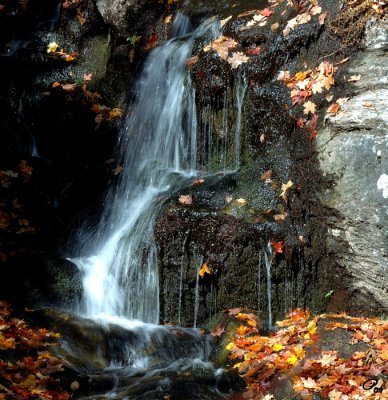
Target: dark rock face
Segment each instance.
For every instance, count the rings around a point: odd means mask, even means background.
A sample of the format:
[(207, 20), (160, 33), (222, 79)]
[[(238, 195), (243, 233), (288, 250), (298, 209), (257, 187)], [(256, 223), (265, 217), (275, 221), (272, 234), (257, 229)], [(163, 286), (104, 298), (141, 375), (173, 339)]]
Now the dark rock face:
[(32, 307), (36, 308), (55, 305), (64, 309), (76, 309), (81, 300), (83, 291), (82, 286), (82, 277), (76, 265), (67, 260), (51, 258), (34, 254), (22, 254), (12, 258), (12, 261), (8, 263), (3, 273), (3, 278), (0, 284), (0, 289), (3, 299), (6, 299), (16, 305)]
[[(206, 43), (197, 43), (199, 59), (191, 68), (191, 75), (196, 91), (199, 146), (198, 162), (206, 170), (214, 172), (222, 171), (227, 177), (215, 184), (216, 177), (203, 176), (204, 184), (182, 190), (181, 194), (192, 196), (193, 204), (189, 206), (177, 206), (174, 201), (168, 204), (156, 224), (155, 233), (159, 250), (161, 282), (161, 319), (190, 325), (204, 322), (215, 313), (227, 308), (241, 306), (261, 310), (260, 318), (267, 323), (282, 316), (291, 307), (308, 307), (318, 311), (326, 307), (328, 300), (325, 296), (332, 274), (332, 265), (325, 258), (325, 214), (319, 203), (319, 187), (323, 183), (314, 151), (314, 144), (303, 131), (295, 127), (296, 111), (291, 107), (289, 92), (276, 78), (279, 71), (288, 69), (301, 70), (306, 59), (316, 63), (316, 59), (327, 54), (327, 35), (318, 24), (306, 24), (288, 36), (272, 31), (269, 26), (241, 29), (252, 16), (235, 18), (236, 14), (247, 10), (251, 3), (237, 10), (226, 9), (219, 13), (222, 19), (232, 14), (232, 20), (225, 25), (222, 35), (233, 38), (237, 43), (234, 52), (260, 47), (260, 54), (251, 56), (249, 62), (234, 69), (214, 51), (201, 52)], [(225, 132), (235, 132), (238, 118), (238, 92), (245, 83), (241, 120), (241, 133), (238, 139), (238, 160), (219, 150), (230, 146)], [(279, 197), (279, 187), (289, 181), (294, 183), (286, 200)], [(199, 267), (206, 262), (213, 273), (198, 277)], [(295, 10), (286, 9), (285, 20), (295, 17)], [(269, 182), (259, 178), (267, 171), (271, 171)], [(274, 246), (281, 242), (285, 247), (275, 254)], [(229, 175), (225, 172), (228, 168), (239, 172)], [(285, 218), (280, 222), (277, 216), (286, 214)], [(337, 7), (338, 3), (334, 2), (326, 6)], [(226, 168), (222, 164), (221, 159), (226, 159)]]
[[(386, 26), (372, 24), (365, 39), (365, 48), (350, 63), (345, 76), (361, 75), (361, 79), (352, 85), (343, 96), (350, 97), (342, 108), (342, 113), (327, 118), (325, 126), (319, 133), (317, 150), (321, 170), (329, 183), (322, 195), (322, 204), (330, 210), (330, 217), (326, 240), (326, 244), (331, 257), (342, 272), (343, 280), (336, 288), (332, 307), (337, 309), (346, 308), (353, 312), (364, 312), (374, 314), (386, 313), (388, 305), (388, 277), (387, 273), (388, 263), (388, 112), (388, 96), (387, 65), (388, 32)], [(366, 108), (367, 101), (372, 104), (372, 108)]]

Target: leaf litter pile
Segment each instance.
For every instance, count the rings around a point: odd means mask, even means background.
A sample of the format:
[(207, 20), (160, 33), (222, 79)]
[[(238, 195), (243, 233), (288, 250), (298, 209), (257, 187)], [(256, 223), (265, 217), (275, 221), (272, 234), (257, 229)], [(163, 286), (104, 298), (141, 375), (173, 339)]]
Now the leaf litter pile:
[(28, 326), (25, 321), (11, 317), (11, 310), (7, 303), (0, 301), (0, 400), (10, 399), (31, 400), (29, 399), (56, 400), (66, 400), (70, 398), (70, 394), (62, 389), (58, 379), (54, 377), (56, 373), (63, 371), (63, 365), (61, 360), (60, 360), (45, 349), (48, 345), (53, 345), (53, 340), (59, 338), (59, 334), (51, 332), (43, 328), (33, 328)]
[[(232, 339), (225, 348), (230, 351), (229, 358), (247, 385), (247, 389), (243, 396), (246, 399), (275, 399), (271, 391), (275, 376), (278, 378), (291, 380), (293, 389), (301, 399), (313, 399), (315, 394), (319, 394), (320, 398), (336, 400), (388, 399), (388, 393), (388, 321), (375, 318), (366, 318), (350, 317), (345, 314), (323, 314), (312, 317), (309, 312), (298, 309), (289, 312), (287, 319), (277, 322), (278, 330), (266, 337), (259, 334), (257, 317), (253, 314), (243, 313), (238, 310), (229, 314), (242, 322), (235, 331)], [(348, 332), (350, 340), (349, 347), (356, 344), (363, 344), (367, 351), (355, 351), (347, 358), (342, 358), (338, 352), (333, 350), (323, 350), (319, 348), (318, 324), (323, 331), (344, 330)]]

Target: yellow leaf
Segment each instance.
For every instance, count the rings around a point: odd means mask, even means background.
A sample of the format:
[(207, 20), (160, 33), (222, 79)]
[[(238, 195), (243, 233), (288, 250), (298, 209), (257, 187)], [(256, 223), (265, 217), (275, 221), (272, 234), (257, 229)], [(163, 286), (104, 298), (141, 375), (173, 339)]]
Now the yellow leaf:
[(47, 53), (49, 53), (56, 52), (59, 46), (56, 42), (52, 42), (48, 44), (47, 49)]
[(248, 204), (246, 203), (248, 203), (246, 199), (242, 198), (240, 198), (236, 200), (237, 204), (244, 206)]
[(278, 352), (279, 351), (283, 349), (285, 347), (281, 344), (277, 343), (273, 346), (273, 350)]
[(207, 263), (205, 262), (201, 267), (199, 272), (199, 276), (202, 277), (203, 277), (205, 273), (210, 274), (212, 274), (212, 272), (209, 268)]
[(51, 86), (53, 87), (51, 88), (55, 88), (62, 85), (61, 84), (61, 83), (57, 81), (53, 82)]
[(286, 184), (282, 184), (281, 191), (282, 189), (282, 191), (280, 195), (286, 202), (287, 198), (287, 192), (293, 185), (293, 183), (290, 179)]
[(232, 342), (230, 342), (225, 348), (227, 349), (225, 350), (231, 351), (236, 349), (236, 345)]
[(296, 365), (295, 364), (298, 360), (297, 356), (294, 354), (291, 355), (291, 356), (286, 359), (288, 360), (286, 360), (288, 364), (292, 365)]

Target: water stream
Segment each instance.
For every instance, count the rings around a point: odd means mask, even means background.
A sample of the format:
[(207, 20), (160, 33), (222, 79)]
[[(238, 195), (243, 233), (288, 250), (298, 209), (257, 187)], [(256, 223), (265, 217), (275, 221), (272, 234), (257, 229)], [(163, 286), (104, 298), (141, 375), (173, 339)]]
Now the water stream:
[(83, 280), (85, 299), (80, 311), (84, 316), (104, 318), (119, 317), (154, 323), (159, 323), (159, 281), (153, 230), (154, 221), (166, 197), (184, 184), (195, 172), (196, 159), (195, 118), (195, 106), (189, 80), (185, 81), (186, 73), (186, 60), (190, 57), (194, 39), (212, 31), (214, 37), (218, 24), (213, 21), (206, 21), (193, 32), (188, 18), (179, 13), (175, 20), (173, 30), (174, 37), (163, 45), (154, 49), (148, 56), (134, 92), (134, 100), (130, 107), (130, 112), (121, 131), (117, 148), (117, 162), (123, 169), (116, 183), (108, 194), (100, 224), (88, 237), (82, 236), (83, 241), (77, 249), (80, 256), (72, 258), (84, 274)]
[[(102, 217), (97, 228), (86, 227), (78, 236), (79, 240), (73, 251), (78, 255), (71, 258), (83, 273), (84, 299), (77, 313), (106, 327), (111, 332), (122, 328), (131, 334), (130, 344), (120, 343), (118, 351), (126, 356), (116, 359), (105, 372), (119, 381), (136, 376), (137, 382), (144, 381), (147, 386), (156, 375), (158, 387), (165, 385), (169, 378), (162, 378), (173, 372), (178, 374), (169, 384), (180, 381), (180, 372), (188, 370), (194, 375), (203, 370), (205, 380), (219, 380), (219, 373), (208, 362), (210, 352), (209, 337), (200, 335), (197, 329), (156, 326), (159, 322), (159, 275), (153, 231), (154, 222), (165, 200), (189, 183), (197, 173), (198, 149), (197, 131), (198, 125), (194, 91), (187, 73), (186, 62), (190, 56), (195, 39), (207, 35), (211, 40), (219, 36), (219, 23), (214, 20), (207, 20), (194, 31), (188, 18), (178, 13), (173, 26), (173, 38), (151, 51), (146, 60), (134, 91), (128, 114), (121, 130), (116, 151), (116, 162), (121, 170), (106, 197)], [(236, 85), (235, 100), (238, 115), (228, 140), (228, 151), (232, 156), (233, 168), (238, 167), (239, 157), (230, 143), (240, 146), (239, 138), (241, 125), (242, 104), (247, 84), (242, 77)], [(181, 318), (183, 281), (187, 236), (183, 242), (180, 269), (177, 274), (179, 281), (178, 322)], [(194, 318), (194, 328), (197, 324), (200, 296), (200, 284), (199, 273), (203, 260), (197, 257), (195, 261), (196, 275)], [(219, 167), (223, 171), (227, 164), (224, 157)], [(120, 332), (120, 340), (128, 334)], [(120, 391), (120, 384), (114, 389)], [(225, 127), (228, 120), (224, 117)], [(109, 395), (114, 398), (114, 391)]]

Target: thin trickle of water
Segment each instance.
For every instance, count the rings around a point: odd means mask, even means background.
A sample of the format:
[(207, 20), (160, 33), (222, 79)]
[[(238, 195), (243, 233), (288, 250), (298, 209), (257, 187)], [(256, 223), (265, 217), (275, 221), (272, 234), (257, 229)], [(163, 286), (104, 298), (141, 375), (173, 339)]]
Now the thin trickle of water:
[(202, 36), (207, 32), (215, 33), (215, 21), (207, 21), (190, 34), (191, 25), (187, 17), (178, 14), (172, 31), (181, 36), (172, 39), (152, 51), (147, 60), (135, 90), (133, 103), (120, 135), (117, 148), (117, 163), (123, 167), (117, 183), (108, 194), (100, 224), (97, 230), (81, 237), (83, 243), (76, 247), (80, 256), (71, 258), (83, 272), (84, 306), (80, 312), (89, 317), (117, 316), (157, 323), (159, 319), (159, 284), (156, 248), (153, 237), (153, 229), (155, 218), (168, 194), (177, 190), (194, 172), (196, 147), (192, 147), (196, 142), (191, 138), (195, 133), (185, 127), (184, 119), (190, 121), (189, 126), (195, 127), (193, 99), (189, 85), (185, 87), (186, 61), (190, 55), (195, 38)]
[(194, 305), (194, 318), (193, 327), (196, 328), (198, 315), (199, 307), (199, 288), (200, 270), (203, 263), (204, 262), (200, 262), (197, 269), (196, 274), (195, 296)]
[(262, 253), (260, 250), (259, 254), (258, 271), (258, 289), (257, 287), (258, 295), (258, 310), (260, 313), (261, 309), (261, 277), (262, 259)]
[(185, 255), (186, 244), (189, 236), (189, 234), (187, 234), (183, 242), (182, 247), (182, 253), (180, 267), (180, 276), (179, 287), (178, 308), (178, 324), (182, 323), (181, 322), (181, 314), (183, 285), (183, 276), (185, 261), (186, 258)]
[(200, 137), (199, 142), (201, 146), (198, 150), (198, 161), (200, 165), (208, 171), (217, 172), (223, 172), (234, 171), (239, 168), (240, 163), (241, 143), (241, 132), (243, 103), (247, 87), (246, 79), (241, 75), (239, 75), (234, 88), (226, 87), (222, 99), (218, 99), (214, 104), (207, 104), (202, 106), (198, 114), (199, 128), (199, 133)]
[(268, 315), (268, 324), (269, 328), (271, 328), (273, 323), (272, 311), (272, 307), (271, 282), (271, 259), (272, 249), (271, 244), (269, 241), (266, 249), (264, 249), (264, 256), (266, 271), (267, 285), (267, 293)]
[(235, 150), (234, 157), (234, 163), (236, 169), (240, 166), (241, 140), (241, 134), (240, 136), (241, 128), (242, 106), (246, 91), (247, 85), (246, 78), (239, 73), (236, 86), (236, 93), (237, 111), (236, 124), (235, 135), (234, 152)]

